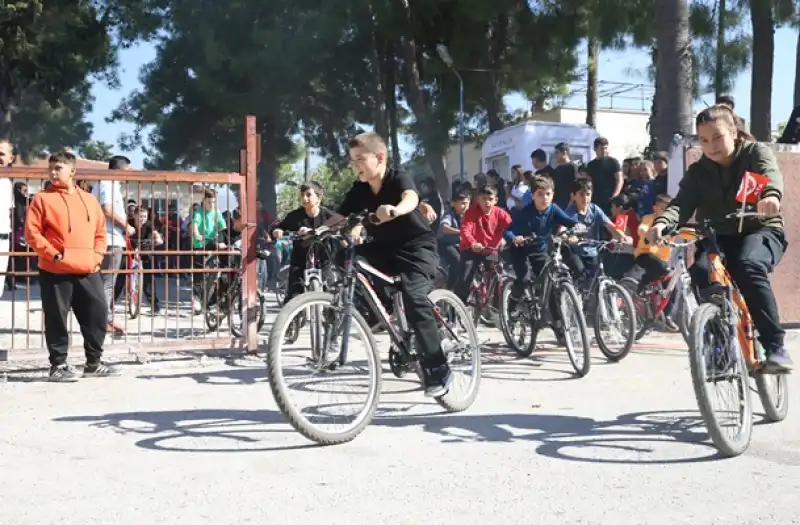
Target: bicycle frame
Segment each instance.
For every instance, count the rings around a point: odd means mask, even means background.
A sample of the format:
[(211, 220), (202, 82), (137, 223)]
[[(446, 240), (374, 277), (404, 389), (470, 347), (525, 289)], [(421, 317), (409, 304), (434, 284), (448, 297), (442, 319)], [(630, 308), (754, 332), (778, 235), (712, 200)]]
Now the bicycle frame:
[(506, 274), (500, 254), (500, 249), (493, 254), (498, 257), (498, 261), (487, 261), (481, 262), (477, 270), (470, 289), (469, 295), (477, 294), (479, 301), (478, 307), (482, 310), (489, 306), (490, 302), (489, 300), (492, 295), (496, 295), (499, 302), (499, 294), (501, 289), (498, 285)]
[(721, 305), (725, 316), (730, 319), (730, 338), (734, 335), (734, 330), (749, 369), (757, 368), (759, 364), (759, 357), (756, 352), (754, 333), (754, 328), (751, 315), (742, 295), (730, 276), (722, 261), (722, 255), (716, 240), (716, 233), (711, 227), (707, 227), (705, 236), (706, 250), (706, 255), (709, 261), (709, 282), (720, 290), (725, 292), (726, 301)]
[(542, 292), (538, 302), (535, 302), (540, 310), (539, 314), (546, 311), (554, 283), (563, 279), (567, 279), (571, 280), (570, 274), (570, 270), (564, 262), (561, 253), (561, 247), (564, 241), (559, 237), (552, 236), (550, 242), (550, 252), (548, 260), (543, 267), (541, 271), (530, 284), (530, 288), (532, 296), (537, 284), (541, 286)]
[[(679, 283), (683, 282), (686, 286), (680, 287), (680, 293), (684, 293), (686, 289), (690, 287), (690, 283), (686, 282), (689, 278), (685, 261), (685, 251), (688, 249), (689, 243), (673, 247), (678, 250), (676, 263), (667, 275), (658, 278), (647, 286), (652, 287), (659, 285), (658, 289), (653, 292), (661, 296), (655, 309), (654, 316), (664, 312), (669, 304), (672, 295)], [(669, 315), (673, 314), (680, 303), (680, 301), (675, 300), (670, 310)], [(652, 298), (652, 293), (647, 295)], [(667, 283), (665, 288), (662, 284)]]

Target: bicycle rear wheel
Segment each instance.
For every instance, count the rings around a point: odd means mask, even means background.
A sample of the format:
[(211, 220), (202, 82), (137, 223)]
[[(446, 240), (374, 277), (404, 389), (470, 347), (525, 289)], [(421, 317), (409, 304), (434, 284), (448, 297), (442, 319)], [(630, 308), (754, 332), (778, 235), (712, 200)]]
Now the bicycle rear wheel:
[(481, 354), (477, 334), (466, 307), (454, 293), (448, 290), (435, 289), (428, 296), (435, 308), (442, 348), (446, 356), (454, 378), (446, 395), (435, 398), (438, 404), (450, 412), (464, 411), (472, 405), (478, 393), (481, 376)]
[(558, 307), (563, 326), (565, 343), (570, 361), (578, 376), (583, 377), (588, 374), (591, 366), (590, 351), (590, 345), (585, 318), (581, 309), (581, 304), (573, 284), (567, 281), (562, 281), (557, 283), (552, 293), (557, 293)]
[[(789, 402), (789, 391), (788, 376), (785, 374), (766, 374), (756, 369), (752, 374), (755, 380), (759, 397), (767, 419), (770, 422), (779, 422), (784, 420), (788, 416)], [(758, 350), (761, 351), (760, 345), (756, 342)]]
[(520, 357), (528, 357), (533, 353), (536, 343), (538, 331), (534, 331), (528, 317), (517, 312), (515, 313), (509, 312), (509, 301), (513, 284), (513, 280), (508, 279), (502, 286), (499, 310), (500, 328), (506, 342)]
[[(233, 336), (240, 337), (244, 336), (243, 323), (243, 303), (241, 295), (241, 290), (237, 287), (232, 293), (231, 300), (232, 298), (231, 307), (228, 313), (228, 320), (230, 329)], [(263, 327), (266, 317), (266, 298), (261, 290), (257, 290), (257, 294), (258, 302), (256, 307), (257, 323), (257, 330), (260, 331)]]
[[(324, 445), (338, 444), (350, 441), (360, 434), (370, 423), (378, 406), (382, 380), (382, 369), (377, 345), (368, 325), (359, 313), (353, 309), (350, 326), (355, 333), (342, 334), (344, 322), (331, 294), (323, 292), (308, 292), (293, 298), (284, 305), (271, 329), (267, 352), (268, 380), (277, 405), (294, 429), (309, 440)], [(338, 399), (344, 392), (364, 395), (365, 400), (352, 415), (338, 413), (334, 404), (322, 404), (305, 408), (298, 407), (292, 400), (292, 395), (297, 389), (306, 394), (331, 394)], [(287, 330), (303, 315), (309, 324), (322, 326), (327, 347), (315, 347), (319, 339), (309, 329), (293, 345), (285, 342)], [(297, 379), (304, 370), (311, 376), (295, 388), (289, 388), (287, 381)], [(298, 364), (297, 370), (286, 374), (281, 366), (293, 360)], [(347, 360), (341, 354), (343, 337), (348, 337)], [(328, 418), (332, 425), (341, 423), (343, 428), (331, 429), (323, 422)], [(358, 346), (362, 347), (364, 357), (354, 358)], [(367, 371), (367, 377), (359, 381), (355, 375)], [(316, 310), (322, 310), (322, 319), (314, 319)], [(353, 407), (354, 403), (345, 403), (342, 409)], [(321, 384), (327, 381), (327, 386), (323, 388)]]
[[(712, 442), (723, 455), (730, 457), (741, 455), (748, 447), (751, 440), (753, 421), (748, 371), (741, 348), (736, 340), (730, 341), (730, 328), (719, 305), (712, 303), (704, 303), (693, 315), (690, 332), (689, 357), (693, 386), (699, 409)], [(725, 414), (715, 410), (707, 386), (729, 381), (733, 384), (737, 399), (729, 411), (734, 424), (730, 433), (726, 432), (729, 428), (723, 424), (722, 418)]]

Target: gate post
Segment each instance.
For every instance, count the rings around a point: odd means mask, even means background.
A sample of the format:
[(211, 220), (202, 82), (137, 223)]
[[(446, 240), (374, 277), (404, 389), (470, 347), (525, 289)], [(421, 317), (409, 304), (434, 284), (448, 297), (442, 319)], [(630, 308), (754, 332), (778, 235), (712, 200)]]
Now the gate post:
[(258, 350), (258, 333), (257, 322), (259, 303), (257, 292), (256, 245), (256, 229), (259, 218), (256, 212), (257, 182), (256, 171), (258, 160), (258, 145), (259, 137), (256, 131), (256, 120), (254, 116), (247, 116), (245, 124), (245, 148), (242, 156), (244, 161), (241, 165), (241, 173), (243, 180), (240, 205), (244, 227), (242, 234), (242, 250), (244, 265), (242, 293), (243, 318), (246, 350), (247, 354), (256, 354)]

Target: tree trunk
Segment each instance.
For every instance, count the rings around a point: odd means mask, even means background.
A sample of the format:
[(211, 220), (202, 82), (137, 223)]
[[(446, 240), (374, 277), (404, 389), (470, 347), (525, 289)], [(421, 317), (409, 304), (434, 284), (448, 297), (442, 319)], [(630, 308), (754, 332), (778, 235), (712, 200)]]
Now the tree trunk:
[(257, 169), (257, 195), (265, 210), (272, 216), (273, 220), (277, 217), (277, 201), (276, 184), (277, 176), (280, 166), (280, 161), (274, 147), (274, 142), (275, 130), (270, 117), (258, 119), (262, 123), (261, 130), (261, 160)]
[(504, 108), (500, 86), (499, 74), (495, 72), (501, 68), (504, 51), (507, 45), (507, 20), (502, 15), (486, 25), (485, 38), (489, 45), (484, 48), (483, 68), (491, 70), (482, 74), (484, 89), (484, 102), (490, 133), (502, 129), (504, 125), (501, 116)]
[(587, 40), (587, 48), (588, 52), (587, 63), (587, 80), (586, 103), (586, 124), (592, 127), (596, 127), (597, 117), (597, 112), (598, 66), (599, 44), (596, 38), (590, 36)]
[(758, 141), (769, 141), (771, 137), (771, 110), (772, 88), (774, 53), (774, 26), (771, 0), (750, 0), (753, 42), (752, 59), (750, 132)]
[[(434, 140), (424, 135), (431, 133), (435, 128), (432, 121), (425, 93), (422, 88), (421, 76), (417, 58), (418, 54), (415, 39), (408, 37), (402, 37), (402, 47), (403, 63), (405, 82), (408, 92), (407, 101), (415, 116), (419, 129), (423, 130), (420, 138), (425, 152), (425, 157), (433, 173), (437, 188), (444, 199), (450, 199), (450, 182), (447, 176), (443, 156), (444, 152), (442, 148), (433, 146)], [(405, 12), (407, 27), (412, 27), (412, 22), (410, 10), (407, 0), (400, 0)]]
[(384, 75), (382, 71), (382, 62), (383, 54), (376, 28), (372, 33), (370, 43), (371, 67), (376, 105), (374, 109), (375, 130), (383, 139), (388, 139), (389, 131), (389, 124), (386, 115), (386, 99), (384, 85)]
[[(650, 135), (649, 152), (654, 153), (660, 151), (656, 134), (656, 122), (658, 118), (659, 111), (658, 100), (658, 96), (653, 96), (651, 103), (651, 110), (647, 125), (648, 131)], [(652, 77), (653, 83), (656, 87), (657, 93), (660, 77), (658, 67), (658, 49), (656, 45), (651, 46), (651, 59)]]
[(800, 31), (798, 31), (797, 47), (796, 52), (796, 70), (795, 79), (794, 94), (793, 107), (800, 106)]
[(675, 133), (691, 134), (692, 125), (692, 107), (693, 67), (691, 55), (691, 42), (689, 24), (689, 10), (687, 0), (662, 0), (656, 3), (655, 18), (657, 45), (657, 68), (659, 81), (656, 85), (656, 103), (658, 111), (653, 121), (652, 133), (656, 138), (658, 149), (668, 148)]
[(719, 98), (723, 93), (723, 72), (724, 58), (723, 54), (725, 41), (725, 32), (726, 28), (725, 24), (726, 4), (726, 0), (718, 0), (717, 27), (716, 59), (715, 64), (715, 76), (714, 80), (715, 100)]
[(386, 88), (385, 92), (387, 105), (387, 118), (389, 125), (389, 137), (392, 155), (392, 161), (394, 169), (399, 169), (401, 162), (401, 155), (399, 145), (399, 128), (400, 124), (398, 115), (397, 100), (396, 64), (395, 57), (395, 48), (393, 42), (387, 42), (385, 53), (385, 59), (384, 70), (386, 81)]

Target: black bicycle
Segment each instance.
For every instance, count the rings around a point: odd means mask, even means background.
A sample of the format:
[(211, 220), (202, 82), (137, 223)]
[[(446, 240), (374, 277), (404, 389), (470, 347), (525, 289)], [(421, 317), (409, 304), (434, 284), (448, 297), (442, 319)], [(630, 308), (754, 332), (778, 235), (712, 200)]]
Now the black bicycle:
[(626, 288), (616, 282), (605, 273), (602, 253), (620, 242), (615, 240), (610, 241), (582, 240), (580, 244), (592, 244), (598, 246), (597, 266), (587, 286), (579, 286), (584, 306), (584, 311), (590, 315), (597, 344), (603, 354), (609, 361), (618, 362), (627, 356), (631, 350), (636, 333), (636, 313), (632, 297)]
[[(573, 283), (571, 272), (563, 260), (560, 250), (567, 236), (584, 232), (580, 230), (552, 236), (548, 240), (548, 259), (538, 276), (529, 282), (515, 310), (511, 313), (508, 308), (513, 281), (509, 280), (503, 286), (500, 312), (502, 333), (508, 344), (522, 357), (529, 357), (535, 349), (539, 331), (547, 324), (546, 315), (550, 307), (551, 294), (555, 295), (561, 326), (554, 329), (557, 338), (562, 339), (572, 365), (578, 376), (582, 377), (588, 374), (591, 365), (590, 356), (590, 343), (580, 297)], [(526, 237), (526, 242), (531, 243), (539, 238), (535, 237)], [(580, 344), (580, 348), (576, 348), (576, 342)]]
[[(350, 441), (363, 431), (370, 422), (376, 410), (381, 389), (382, 375), (378, 345), (367, 322), (354, 306), (355, 289), (360, 289), (366, 298), (370, 308), (380, 319), (388, 333), (390, 342), (389, 359), (390, 368), (398, 378), (413, 370), (421, 377), (420, 354), (417, 350), (414, 336), (405, 318), (399, 280), (378, 270), (356, 255), (354, 238), (349, 231), (369, 220), (374, 221), (374, 215), (360, 213), (349, 216), (336, 227), (320, 227), (310, 235), (318, 239), (332, 238), (346, 242), (345, 261), (341, 278), (329, 292), (307, 292), (291, 299), (279, 313), (270, 335), (267, 356), (269, 382), (277, 404), (292, 426), (305, 437), (320, 444), (335, 444)], [(447, 290), (435, 289), (428, 295), (438, 322), (442, 348), (454, 375), (450, 390), (435, 400), (449, 412), (465, 411), (475, 400), (479, 388), (481, 361), (477, 335), (466, 308), (456, 295)], [(353, 414), (344, 415), (331, 404), (302, 409), (290, 400), (291, 390), (332, 393), (333, 386), (322, 388), (320, 382), (331, 383), (350, 393), (363, 393), (366, 399)], [(397, 325), (392, 322), (371, 284), (368, 275), (391, 288)], [(310, 372), (312, 378), (293, 390), (286, 385), (287, 380), (296, 378), (301, 372), (283, 373), (283, 360), (298, 358), (300, 368)], [(304, 316), (309, 327), (296, 342), (311, 346), (298, 349), (286, 344), (286, 334), (298, 316)], [(353, 359), (354, 342), (364, 345), (365, 358)], [(342, 428), (336, 430), (323, 427), (320, 421), (326, 418), (342, 424)], [(367, 371), (367, 378), (359, 382), (353, 376), (362, 371)], [(464, 362), (465, 371), (458, 370), (458, 361)], [(346, 403), (344, 407), (353, 407), (356, 403)], [(337, 388), (333, 393), (341, 395)]]

